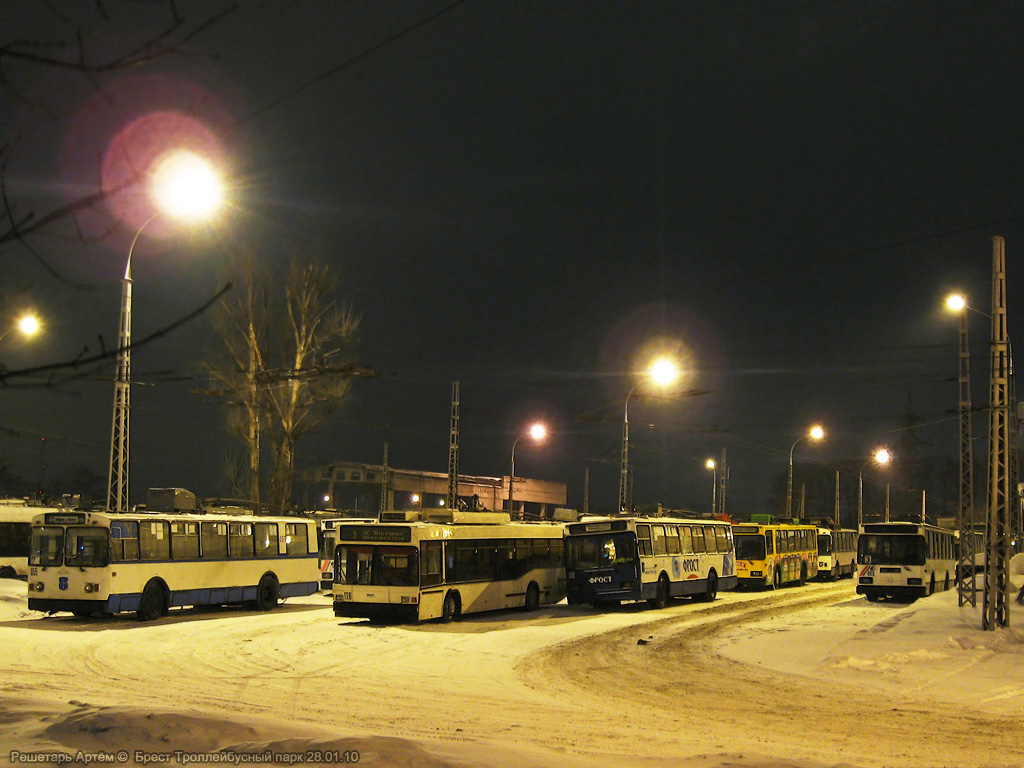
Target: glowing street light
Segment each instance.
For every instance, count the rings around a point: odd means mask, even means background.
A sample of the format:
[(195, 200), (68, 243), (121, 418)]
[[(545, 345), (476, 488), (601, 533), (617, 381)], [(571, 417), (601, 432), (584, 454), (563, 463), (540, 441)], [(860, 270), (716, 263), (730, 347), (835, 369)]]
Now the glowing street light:
[(705, 463), (705, 468), (713, 472), (712, 506), (711, 511), (714, 516), (716, 512), (717, 500), (717, 466), (716, 461), (712, 458), (708, 458)]
[[(630, 399), (644, 380), (643, 379), (632, 386), (625, 399), (621, 453), (619, 494), (618, 505), (620, 513), (628, 510), (628, 481), (629, 463), (628, 459), (629, 437), (628, 405)], [(678, 367), (674, 361), (667, 357), (659, 357), (653, 361), (646, 374), (646, 378), (662, 389), (671, 385), (679, 378), (680, 372)]]
[(150, 180), (149, 191), (157, 205), (157, 211), (139, 227), (130, 245), (122, 284), (117, 366), (111, 439), (107, 505), (110, 511), (128, 512), (129, 446), (130, 424), (130, 366), (132, 291), (131, 260), (136, 245), (147, 226), (163, 214), (175, 218), (199, 219), (209, 216), (221, 204), (223, 189), (217, 174), (207, 160), (201, 156), (187, 151), (173, 151), (155, 164)]
[(13, 332), (17, 331), (27, 338), (30, 338), (40, 331), (40, 324), (38, 318), (32, 314), (24, 314), (16, 320), (14, 324), (0, 335), (0, 342)]
[(808, 432), (793, 442), (789, 452), (788, 472), (787, 479), (786, 510), (786, 518), (791, 520), (792, 514), (793, 488), (793, 473), (794, 465), (793, 458), (795, 447), (801, 442), (809, 439), (815, 441), (819, 441), (823, 439), (825, 435), (824, 429), (819, 425), (813, 425)]
[(509, 484), (508, 503), (510, 513), (513, 509), (513, 490), (515, 475), (515, 448), (519, 441), (524, 437), (528, 437), (536, 443), (541, 443), (547, 438), (547, 429), (545, 425), (539, 421), (530, 426), (528, 430), (517, 437), (512, 445)]
[(859, 530), (863, 523), (863, 470), (870, 464), (874, 463), (876, 466), (883, 467), (887, 466), (892, 460), (892, 454), (887, 448), (882, 447), (875, 450), (860, 468), (858, 479), (858, 517), (857, 526)]

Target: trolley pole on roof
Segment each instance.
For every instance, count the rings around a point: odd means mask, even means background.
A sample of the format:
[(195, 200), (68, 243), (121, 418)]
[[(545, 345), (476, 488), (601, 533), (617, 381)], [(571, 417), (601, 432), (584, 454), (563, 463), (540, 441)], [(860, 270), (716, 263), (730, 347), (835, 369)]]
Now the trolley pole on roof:
[(448, 485), (447, 502), (448, 508), (454, 511), (458, 508), (459, 447), (459, 381), (453, 382), (450, 428), (450, 436), (448, 470)]
[(986, 572), (985, 576), (982, 627), (985, 631), (1009, 626), (1008, 585), (1008, 564), (1010, 552), (1010, 529), (1011, 479), (1009, 463), (1010, 455), (1010, 427), (1011, 423), (1009, 342), (1006, 313), (1005, 250), (1003, 238), (993, 237), (993, 280), (990, 393), (988, 519), (986, 530)]

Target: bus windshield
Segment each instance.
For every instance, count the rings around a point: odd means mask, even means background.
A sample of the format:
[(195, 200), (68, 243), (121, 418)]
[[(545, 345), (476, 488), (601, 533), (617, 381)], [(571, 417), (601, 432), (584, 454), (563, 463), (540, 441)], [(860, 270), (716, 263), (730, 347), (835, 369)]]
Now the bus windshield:
[(817, 537), (817, 545), (819, 554), (824, 555), (832, 554), (832, 535), (820, 534)]
[(419, 586), (418, 550), (411, 546), (386, 546), (344, 544), (337, 546), (336, 557), (336, 579), (337, 583), (379, 586)]
[(64, 561), (65, 565), (81, 567), (106, 567), (109, 563), (108, 533), (106, 528), (68, 528), (66, 533)]
[(29, 564), (37, 566), (58, 566), (62, 564), (64, 532), (61, 527), (43, 527), (32, 530), (31, 545), (29, 556)]
[(565, 544), (568, 569), (582, 569), (608, 567), (619, 564), (633, 563), (636, 556), (636, 539), (632, 533), (621, 532), (568, 537)]
[(764, 536), (760, 534), (752, 534), (734, 533), (736, 560), (764, 560), (766, 557), (766, 549)]
[(894, 565), (924, 565), (927, 557), (927, 545), (924, 537), (915, 535), (862, 534), (858, 541), (858, 561), (865, 564)]

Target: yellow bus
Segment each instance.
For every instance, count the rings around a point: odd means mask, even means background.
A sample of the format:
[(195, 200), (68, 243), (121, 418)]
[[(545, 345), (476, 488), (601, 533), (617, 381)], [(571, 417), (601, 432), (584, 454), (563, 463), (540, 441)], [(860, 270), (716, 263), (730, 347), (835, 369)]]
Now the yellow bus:
[(51, 613), (67, 611), (81, 617), (134, 611), (140, 620), (152, 620), (167, 614), (170, 607), (251, 603), (262, 611), (275, 607), (280, 598), (315, 594), (319, 578), (316, 523), (309, 519), (242, 514), (75, 512), (40, 513), (33, 521), (29, 556), (28, 609)]
[(784, 585), (795, 583), (802, 585), (809, 579), (817, 576), (818, 571), (817, 526), (810, 525), (735, 523), (733, 527), (736, 556), (736, 570), (740, 587), (749, 586), (779, 588)]
[(565, 597), (565, 573), (563, 555), (564, 526), (560, 523), (530, 522), (511, 522), (508, 512), (471, 511), (441, 509), (418, 512), (381, 512), (379, 523), (337, 523), (335, 529), (336, 551), (335, 559), (334, 610), (337, 617), (364, 618), (381, 620), (418, 621), (439, 618), (450, 622), (467, 613), (521, 607), (530, 612), (542, 604), (557, 603)]

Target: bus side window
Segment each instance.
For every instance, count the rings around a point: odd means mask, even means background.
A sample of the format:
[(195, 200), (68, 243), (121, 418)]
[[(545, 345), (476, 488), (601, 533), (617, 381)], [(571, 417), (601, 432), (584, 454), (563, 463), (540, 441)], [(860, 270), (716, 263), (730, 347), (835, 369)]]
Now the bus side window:
[(227, 524), (222, 522), (202, 522), (200, 527), (202, 558), (213, 560), (227, 558)]
[(715, 537), (718, 553), (728, 553), (730, 550), (730, 545), (727, 537), (725, 528), (721, 526), (714, 526)]
[(680, 554), (680, 544), (678, 530), (678, 526), (672, 525), (668, 525), (666, 528), (666, 535), (667, 553), (670, 555), (675, 555)]
[(713, 553), (717, 551), (717, 546), (715, 536), (714, 526), (706, 525), (708, 526), (703, 526), (703, 530), (705, 545), (705, 551), (708, 553)]
[(171, 537), (171, 554), (173, 559), (180, 560), (184, 559), (189, 560), (199, 558), (199, 544), (198, 525), (193, 522), (181, 522), (175, 521), (170, 523)]
[(139, 559), (139, 545), (138, 522), (132, 521), (116, 521), (111, 523), (110, 544), (110, 558), (112, 562), (125, 561), (134, 561)]
[(636, 534), (638, 542), (639, 556), (651, 556), (653, 552), (651, 541), (651, 537), (650, 526), (646, 524), (636, 524)]
[(774, 554), (773, 537), (773, 532), (770, 530), (765, 531), (766, 554), (769, 555)]
[(655, 556), (667, 554), (665, 536), (665, 527), (661, 525), (652, 525), (651, 529), (653, 548), (653, 552)]
[(168, 523), (164, 521), (145, 521), (140, 524), (140, 556), (142, 560), (168, 560), (170, 553), (169, 546)]
[(256, 557), (275, 557), (279, 555), (278, 523), (256, 523), (254, 540)]
[(560, 538), (550, 539), (550, 551), (547, 566), (556, 568), (564, 565), (564, 541)]
[(308, 547), (308, 535), (306, 523), (286, 523), (285, 530), (286, 554), (289, 556), (305, 556), (309, 554)]
[(702, 554), (706, 552), (702, 527), (694, 526), (692, 529), (692, 546), (694, 554)]
[(681, 551), (682, 554), (693, 554), (693, 549), (690, 530), (690, 526), (680, 526), (679, 531)]
[(250, 558), (254, 555), (253, 532), (253, 527), (251, 523), (228, 523), (228, 534), (229, 544), (228, 555), (232, 558)]
[(421, 543), (422, 555), (420, 559), (420, 584), (424, 587), (433, 586), (441, 583), (442, 579), (441, 569), (442, 557), (442, 547), (440, 541), (427, 541)]

